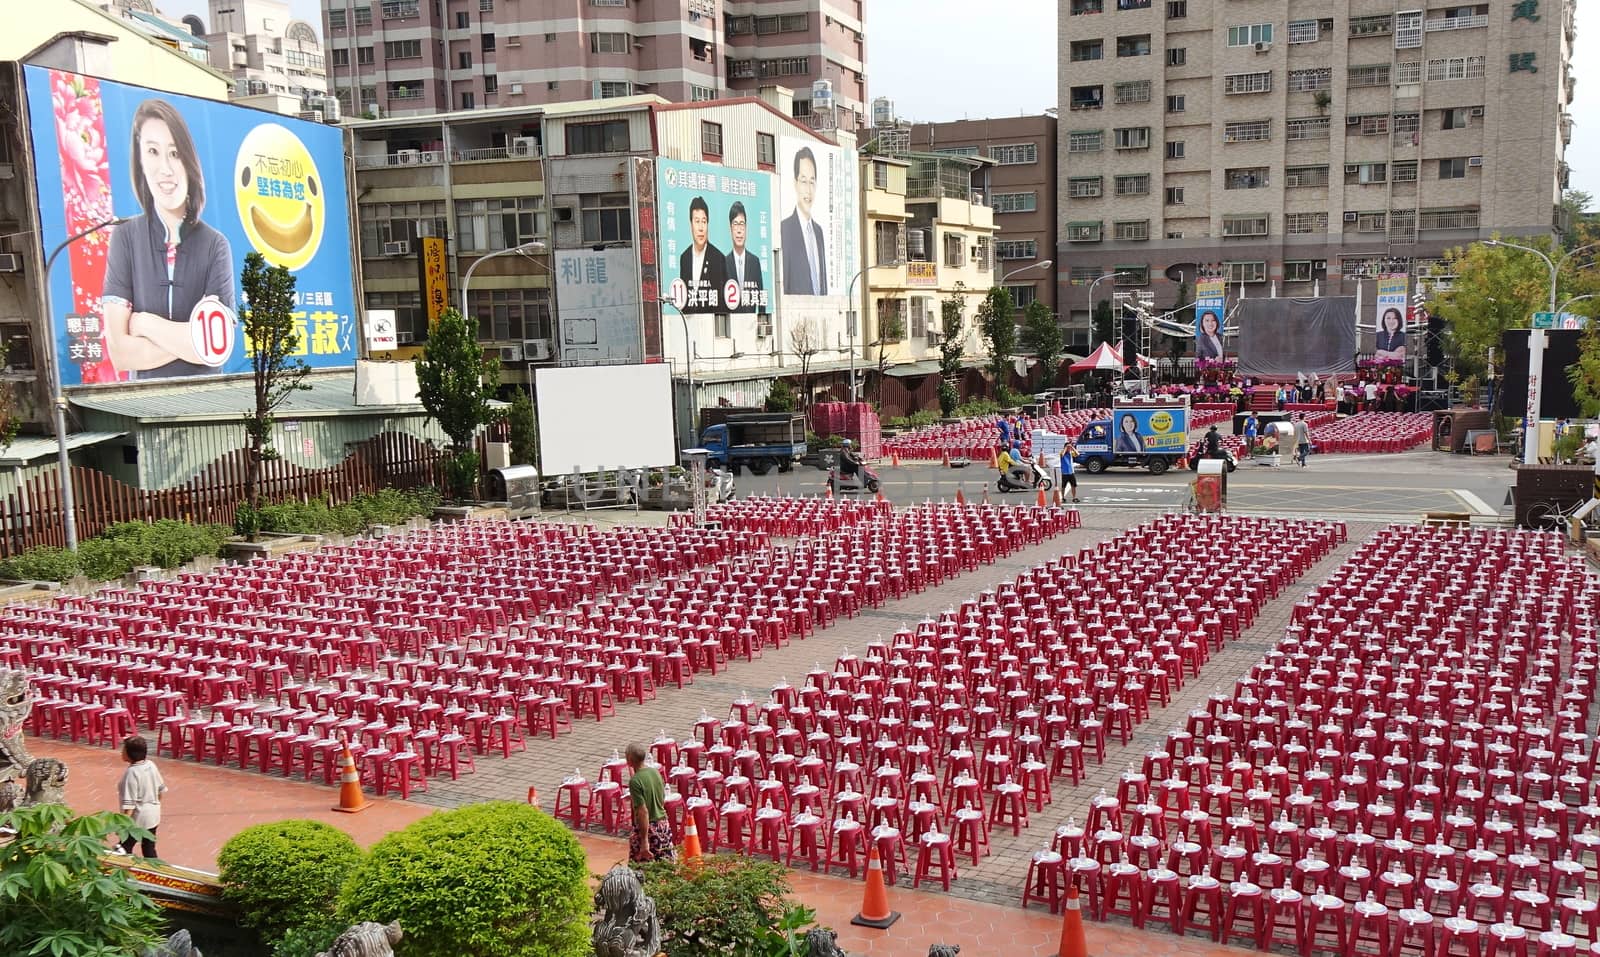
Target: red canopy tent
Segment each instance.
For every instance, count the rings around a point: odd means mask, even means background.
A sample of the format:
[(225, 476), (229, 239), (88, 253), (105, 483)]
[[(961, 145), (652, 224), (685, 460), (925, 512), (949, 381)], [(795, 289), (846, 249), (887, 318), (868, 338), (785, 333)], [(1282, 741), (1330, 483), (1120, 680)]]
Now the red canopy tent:
[(1070, 373), (1093, 371), (1122, 372), (1124, 365), (1120, 353), (1108, 343), (1102, 342), (1089, 356), (1072, 364), (1069, 368)]

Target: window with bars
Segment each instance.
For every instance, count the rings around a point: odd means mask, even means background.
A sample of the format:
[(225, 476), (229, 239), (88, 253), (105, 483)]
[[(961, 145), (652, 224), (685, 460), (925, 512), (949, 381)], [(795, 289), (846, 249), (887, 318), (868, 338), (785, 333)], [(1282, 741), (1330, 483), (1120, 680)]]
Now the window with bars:
[(1385, 14), (1381, 15), (1351, 17), (1349, 21), (1349, 34), (1353, 37), (1384, 35), (1390, 34), (1393, 29), (1393, 16)]
[(1266, 281), (1266, 261), (1229, 261), (1224, 263), (1224, 277), (1229, 284), (1245, 283), (1258, 283)]
[(1129, 128), (1115, 128), (1114, 133), (1114, 148), (1118, 150), (1137, 150), (1148, 149), (1150, 144), (1150, 127), (1131, 127)]
[(1291, 118), (1286, 121), (1286, 138), (1290, 141), (1300, 141), (1323, 140), (1329, 139), (1331, 126), (1329, 117), (1312, 117), (1310, 118)]
[(1427, 80), (1435, 81), (1455, 80), (1484, 77), (1485, 58), (1481, 56), (1469, 56), (1467, 57), (1439, 58), (1427, 60)]
[(930, 338), (930, 322), (932, 315), (931, 298), (918, 296), (910, 298), (910, 319), (908, 331), (912, 341), (922, 340)]
[(1321, 38), (1321, 29), (1317, 19), (1290, 21), (1287, 30), (1288, 44), (1304, 44), (1318, 42)]
[(873, 224), (874, 240), (874, 264), (882, 266), (903, 258), (903, 227), (901, 223), (878, 221)]
[[(1117, 221), (1114, 225), (1114, 239), (1121, 241), (1147, 241), (1150, 236), (1150, 227), (1149, 220), (1137, 220), (1135, 221)], [(1144, 284), (1141, 280), (1140, 285)]]
[(1387, 115), (1368, 115), (1355, 117), (1359, 121), (1354, 124), (1346, 124), (1362, 135), (1379, 135), (1386, 134), (1390, 131), (1391, 117)]
[(1226, 190), (1253, 189), (1266, 188), (1270, 186), (1270, 167), (1250, 167), (1248, 168), (1235, 168), (1225, 170), (1224, 185)]
[(1069, 198), (1097, 198), (1103, 196), (1103, 178), (1098, 177), (1077, 177), (1069, 178)]
[(1473, 229), (1479, 227), (1480, 211), (1476, 209), (1465, 208), (1461, 209), (1429, 209), (1421, 211), (1418, 221), (1418, 229), (1425, 230)]
[(988, 155), (1000, 165), (1018, 165), (1031, 164), (1037, 162), (1037, 144), (1027, 143), (991, 147)]
[(1272, 87), (1272, 75), (1270, 71), (1226, 75), (1224, 79), (1224, 95), (1254, 94), (1270, 92)]
[(1271, 132), (1271, 120), (1252, 120), (1226, 123), (1224, 131), (1224, 143), (1258, 142), (1270, 140)]
[(1073, 131), (1069, 133), (1069, 140), (1068, 149), (1069, 153), (1089, 153), (1100, 152), (1103, 147), (1103, 130), (1094, 130), (1090, 131)]
[(1289, 167), (1285, 172), (1285, 188), (1304, 188), (1325, 187), (1329, 185), (1329, 166), (1301, 166), (1299, 167)]
[(1329, 213), (1325, 212), (1316, 212), (1292, 213), (1285, 215), (1285, 231), (1289, 234), (1314, 234), (1328, 231)]
[(1120, 82), (1115, 84), (1114, 89), (1115, 102), (1119, 104), (1148, 103), (1151, 99), (1151, 83), (1148, 79), (1138, 81)]
[(1391, 181), (1395, 183), (1417, 183), (1419, 164), (1416, 160), (1394, 162), (1391, 167)]
[(1392, 116), (1392, 130), (1397, 133), (1408, 133), (1420, 131), (1421, 123), (1421, 113), (1397, 113)]
[(1115, 176), (1115, 195), (1123, 196), (1145, 195), (1149, 193), (1150, 185), (1150, 178), (1148, 174), (1130, 174)]
[(1147, 285), (1149, 281), (1148, 274), (1148, 266), (1144, 264), (1117, 264), (1112, 267), (1116, 274), (1112, 281), (1114, 286), (1123, 287), (1135, 287)]
[(1414, 49), (1422, 46), (1424, 29), (1423, 11), (1419, 10), (1397, 12), (1394, 17), (1394, 49)]
[(1288, 77), (1290, 92), (1311, 92), (1331, 89), (1332, 68), (1319, 68), (1290, 71)]
[(1222, 220), (1223, 236), (1229, 238), (1266, 236), (1268, 232), (1269, 218), (1266, 214), (1248, 214), (1246, 215), (1225, 215)]
[(1101, 268), (1094, 266), (1072, 266), (1069, 273), (1069, 281), (1073, 284), (1086, 284), (1101, 276)]
[(1402, 61), (1393, 65), (1394, 83), (1399, 84), (1412, 84), (1422, 82), (1422, 61)]
[(1362, 87), (1385, 86), (1390, 82), (1390, 66), (1386, 64), (1353, 66), (1349, 67), (1347, 77), (1349, 86), (1353, 88)]
[(1001, 193), (993, 194), (991, 198), (991, 208), (997, 213), (1020, 213), (1037, 211), (1037, 197), (1035, 192), (1019, 192), (1017, 193)]
[(1001, 241), (996, 244), (996, 254), (998, 259), (1003, 261), (1012, 260), (1029, 260), (1037, 258), (1037, 242), (1033, 240), (1015, 240), (1013, 241)]
[(1067, 227), (1067, 236), (1068, 242), (1097, 242), (1101, 240), (1103, 223), (1096, 221), (1094, 222), (1068, 222)]
[(1387, 231), (1388, 214), (1384, 212), (1358, 212), (1356, 223), (1357, 232), (1370, 233)]

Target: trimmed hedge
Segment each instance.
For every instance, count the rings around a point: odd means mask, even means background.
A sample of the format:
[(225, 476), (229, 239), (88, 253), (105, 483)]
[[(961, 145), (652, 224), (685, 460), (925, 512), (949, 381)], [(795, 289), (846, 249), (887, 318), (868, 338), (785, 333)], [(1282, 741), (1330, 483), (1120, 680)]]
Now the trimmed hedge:
[(81, 573), (94, 580), (104, 581), (120, 578), (137, 566), (153, 565), (168, 569), (176, 568), (202, 555), (216, 555), (230, 530), (222, 525), (196, 525), (169, 519), (154, 522), (125, 522), (110, 526), (100, 536), (80, 542), (77, 553), (50, 547), (30, 549), (0, 563), (0, 578), (64, 582)]
[(409, 492), (385, 489), (373, 494), (356, 496), (346, 505), (330, 507), (325, 501), (293, 502), (265, 506), (259, 510), (260, 531), (299, 534), (334, 534), (355, 535), (377, 524), (403, 524), (415, 517), (430, 515), (442, 500), (439, 491), (431, 488), (422, 488)]
[(342, 922), (399, 920), (405, 930), (404, 951), (407, 957), (585, 957), (592, 955), (588, 922), (591, 910), (586, 853), (570, 830), (532, 806), (509, 802), (490, 802), (432, 815), (382, 839), (343, 885), (337, 911)]
[(259, 930), (266, 941), (275, 943), (297, 928), (313, 928), (319, 932), (332, 920), (340, 888), (364, 856), (352, 838), (337, 828), (313, 820), (287, 820), (250, 827), (233, 836), (222, 848), (218, 858), (224, 899), (239, 907), (241, 924)]

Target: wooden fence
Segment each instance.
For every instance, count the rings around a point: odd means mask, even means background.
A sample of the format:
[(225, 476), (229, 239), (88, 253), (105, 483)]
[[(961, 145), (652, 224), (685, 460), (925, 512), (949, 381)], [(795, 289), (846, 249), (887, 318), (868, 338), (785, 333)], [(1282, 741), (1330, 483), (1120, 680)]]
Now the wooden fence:
[[(180, 487), (157, 490), (138, 490), (99, 470), (72, 467), (78, 539), (93, 537), (115, 522), (168, 519), (232, 525), (238, 505), (244, 498), (247, 452), (242, 449), (226, 454)], [(338, 506), (356, 496), (388, 488), (408, 489), (438, 485), (440, 451), (405, 433), (383, 433), (356, 446), (342, 464), (322, 469), (305, 468), (280, 459), (263, 462), (260, 486), (264, 501), (324, 499)], [(0, 558), (35, 546), (65, 546), (64, 512), (56, 473), (49, 470), (26, 481), (19, 491), (6, 497), (0, 517)]]

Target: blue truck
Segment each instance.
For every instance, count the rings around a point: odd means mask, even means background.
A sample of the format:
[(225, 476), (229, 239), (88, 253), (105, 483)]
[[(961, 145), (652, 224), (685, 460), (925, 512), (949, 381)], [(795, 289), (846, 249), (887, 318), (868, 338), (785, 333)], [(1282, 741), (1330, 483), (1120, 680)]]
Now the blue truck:
[(1077, 454), (1074, 461), (1088, 472), (1097, 474), (1112, 466), (1145, 467), (1154, 475), (1163, 474), (1187, 453), (1190, 410), (1186, 399), (1182, 401), (1117, 402), (1109, 419), (1093, 420), (1084, 427), (1076, 441)]
[(732, 411), (725, 409), (702, 409), (702, 427), (700, 446), (708, 451), (707, 461), (712, 467), (726, 468), (737, 475), (742, 467), (759, 476), (768, 474), (774, 468), (786, 474), (807, 452), (805, 415), (784, 412)]

